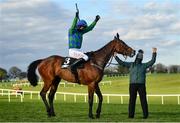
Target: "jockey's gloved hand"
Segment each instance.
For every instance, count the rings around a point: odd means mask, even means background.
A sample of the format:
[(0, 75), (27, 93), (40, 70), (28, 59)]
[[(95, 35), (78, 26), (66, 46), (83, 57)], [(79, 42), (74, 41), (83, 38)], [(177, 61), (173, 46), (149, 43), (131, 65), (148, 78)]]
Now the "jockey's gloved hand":
[(76, 17), (79, 18), (79, 12), (76, 12)]
[(96, 23), (100, 18), (100, 16), (98, 14), (95, 19)]

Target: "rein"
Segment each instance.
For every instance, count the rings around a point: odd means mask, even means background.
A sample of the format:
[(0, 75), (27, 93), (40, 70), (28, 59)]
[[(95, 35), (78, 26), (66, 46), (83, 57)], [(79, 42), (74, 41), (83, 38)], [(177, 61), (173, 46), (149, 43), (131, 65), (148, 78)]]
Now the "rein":
[[(110, 63), (109, 61), (105, 67), (106, 68), (110, 66), (111, 65), (120, 65), (117, 63), (112, 63), (113, 57), (115, 56), (111, 56)], [(92, 65), (100, 69), (101, 70), (103, 70), (103, 67), (92, 62), (91, 61), (91, 65)], [(126, 61), (127, 57), (128, 56), (123, 55), (123, 56), (125, 59)]]
[[(110, 60), (105, 67), (106, 68), (110, 66), (111, 64), (114, 65), (120, 65), (117, 63), (112, 63), (113, 57), (115, 56), (112, 55)], [(126, 61), (127, 57), (126, 55), (125, 55), (122, 56), (125, 58)]]
[(111, 56), (110, 61), (110, 63), (109, 61), (105, 67), (106, 68), (110, 66), (111, 63), (112, 65), (112, 61), (114, 56)]

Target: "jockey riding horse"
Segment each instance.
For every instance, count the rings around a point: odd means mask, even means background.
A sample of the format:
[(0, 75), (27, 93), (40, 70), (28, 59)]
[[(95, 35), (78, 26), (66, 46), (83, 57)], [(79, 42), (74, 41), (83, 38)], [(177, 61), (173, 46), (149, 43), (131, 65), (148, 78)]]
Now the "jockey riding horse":
[[(101, 16), (97, 15), (94, 21), (88, 26), (85, 20), (80, 20), (79, 17), (79, 11), (77, 11), (71, 27), (69, 30), (68, 34), (69, 44), (69, 57), (76, 58), (77, 60), (69, 66), (71, 71), (73, 72), (77, 72), (76, 71), (77, 66), (89, 60), (89, 57), (87, 55), (80, 51), (82, 45), (83, 37), (84, 34), (92, 30), (93, 29), (100, 18), (100, 17)], [(62, 68), (67, 68), (67, 65), (63, 65)], [(66, 62), (68, 62), (67, 60)]]

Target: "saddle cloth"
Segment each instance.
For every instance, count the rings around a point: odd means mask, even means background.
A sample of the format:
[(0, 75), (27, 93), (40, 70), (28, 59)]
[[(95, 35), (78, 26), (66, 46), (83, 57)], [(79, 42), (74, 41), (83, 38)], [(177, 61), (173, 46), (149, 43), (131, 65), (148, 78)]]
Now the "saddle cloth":
[[(69, 67), (70, 67), (70, 65), (74, 63), (77, 59), (75, 58), (69, 57), (65, 57), (63, 62), (62, 63), (61, 68), (65, 69)], [(92, 51), (90, 52), (85, 53), (89, 58), (88, 62), (90, 60), (94, 52)], [(82, 64), (77, 67), (78, 68), (82, 68), (80, 69), (84, 68), (84, 65), (86, 62)]]
[[(63, 62), (62, 63), (61, 68), (65, 69), (71, 66), (71, 64), (72, 64), (78, 59), (70, 57), (65, 57)], [(84, 64), (82, 64), (77, 67), (78, 68), (84, 68)]]

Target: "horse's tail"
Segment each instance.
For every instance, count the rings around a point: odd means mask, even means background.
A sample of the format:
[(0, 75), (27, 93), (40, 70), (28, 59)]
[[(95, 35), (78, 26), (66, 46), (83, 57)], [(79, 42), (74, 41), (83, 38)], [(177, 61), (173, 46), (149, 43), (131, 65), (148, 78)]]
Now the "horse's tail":
[(36, 74), (36, 70), (37, 66), (41, 63), (42, 60), (41, 59), (39, 60), (34, 61), (28, 66), (27, 75), (28, 81), (30, 82), (32, 86), (36, 86), (38, 81), (38, 76)]

